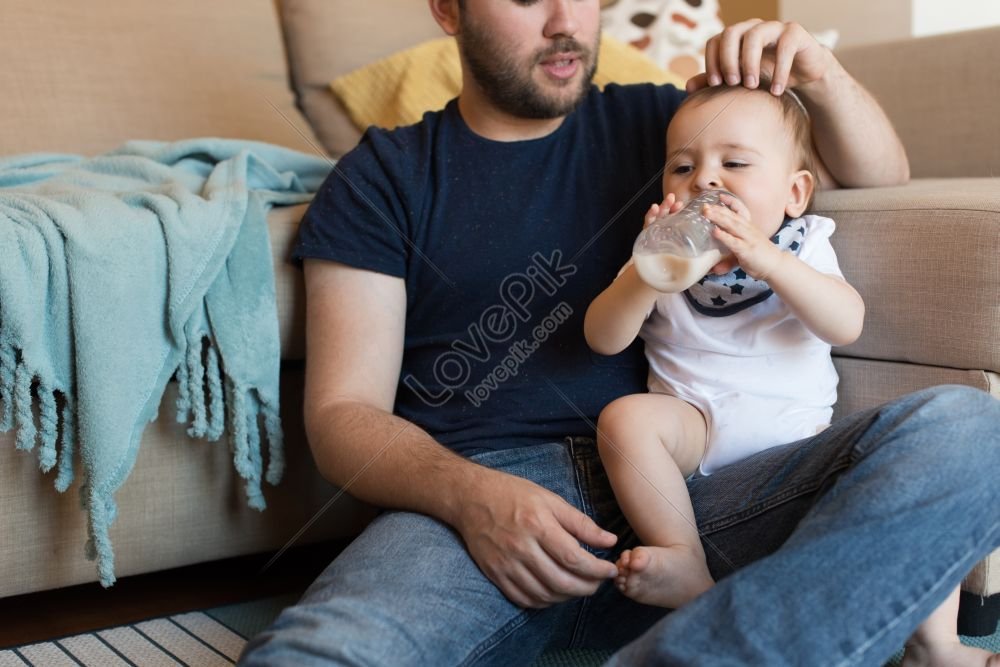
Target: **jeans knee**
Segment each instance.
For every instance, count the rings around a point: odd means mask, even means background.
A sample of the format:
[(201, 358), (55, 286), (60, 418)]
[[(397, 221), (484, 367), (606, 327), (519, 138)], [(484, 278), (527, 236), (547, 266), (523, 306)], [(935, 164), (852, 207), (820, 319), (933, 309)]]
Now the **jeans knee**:
[[(944, 409), (957, 414), (965, 411), (990, 413), (1000, 402), (985, 391), (965, 385), (946, 384), (931, 387), (916, 393), (917, 396), (926, 396), (926, 402), (938, 409)], [(1000, 413), (993, 412), (994, 419)]]
[[(941, 385), (917, 392), (900, 399), (898, 404), (902, 409), (901, 416), (889, 421), (896, 436), (890, 439), (898, 444), (911, 443), (918, 446), (929, 463), (933, 458), (943, 476), (945, 468), (953, 468), (971, 485), (978, 478), (992, 480), (1000, 464), (1000, 401), (984, 391), (961, 385)], [(888, 415), (893, 412), (890, 406)]]
[(941, 385), (916, 393), (919, 403), (914, 412), (920, 426), (924, 423), (929, 426), (938, 425), (946, 432), (951, 432), (954, 436), (945, 444), (950, 448), (969, 448), (985, 456), (1000, 456), (1000, 401), (984, 391), (963, 385)]

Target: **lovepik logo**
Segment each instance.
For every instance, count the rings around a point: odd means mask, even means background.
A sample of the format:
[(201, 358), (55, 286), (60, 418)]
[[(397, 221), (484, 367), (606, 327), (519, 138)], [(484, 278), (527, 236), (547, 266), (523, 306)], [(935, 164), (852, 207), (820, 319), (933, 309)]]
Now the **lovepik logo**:
[[(457, 390), (466, 386), (472, 377), (473, 365), (488, 363), (494, 355), (490, 346), (513, 340), (520, 324), (527, 323), (531, 318), (529, 306), (539, 292), (552, 297), (578, 269), (574, 264), (561, 264), (562, 252), (557, 249), (547, 258), (537, 251), (532, 255), (530, 264), (525, 270), (508, 274), (501, 282), (499, 288), (499, 302), (489, 306), (481, 312), (479, 318), (467, 327), (466, 336), (452, 342), (449, 350), (439, 355), (432, 365), (433, 385), (441, 388), (436, 392), (429, 389), (411, 373), (404, 377), (403, 382), (422, 401), (429, 406), (438, 407), (452, 398)], [(517, 341), (508, 347), (505, 354), (480, 383), (463, 394), (477, 407), (483, 403), (499, 384), (516, 375), (521, 364), (528, 359), (555, 330), (573, 314), (572, 308), (562, 301), (532, 329), (531, 336)]]

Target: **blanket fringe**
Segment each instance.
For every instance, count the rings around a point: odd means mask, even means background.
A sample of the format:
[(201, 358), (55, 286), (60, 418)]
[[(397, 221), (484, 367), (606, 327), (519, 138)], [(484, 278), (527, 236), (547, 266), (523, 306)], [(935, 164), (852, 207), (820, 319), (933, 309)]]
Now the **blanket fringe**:
[[(40, 469), (46, 474), (56, 466), (59, 456), (59, 444), (63, 445), (62, 462), (55, 484), (58, 491), (63, 492), (72, 481), (72, 452), (73, 448), (72, 415), (68, 400), (63, 410), (62, 429), (60, 425), (57, 394), (65, 398), (65, 393), (52, 388), (46, 380), (32, 372), (20, 357), (21, 353), (11, 345), (0, 345), (0, 429), (0, 433), (16, 429), (15, 446), (18, 450), (31, 451), (39, 444), (38, 456)], [(37, 425), (35, 410), (37, 400)]]
[(268, 442), (268, 463), (265, 481), (272, 485), (278, 484), (282, 477), (284, 468), (283, 441), (280, 417), (275, 407), (260, 400), (255, 390), (238, 387), (227, 378), (226, 387), (227, 403), (229, 407), (228, 420), (231, 426), (231, 439), (236, 470), (246, 482), (245, 487), (249, 506), (260, 511), (267, 507), (261, 489), (261, 480), (264, 475), (263, 462), (261, 420), (263, 422), (263, 434)]
[[(246, 421), (246, 443), (245, 447), (249, 462), (251, 473), (247, 479), (246, 490), (248, 498), (248, 504), (255, 509), (260, 510), (265, 509), (266, 505), (261, 489), (261, 481), (263, 474), (263, 469), (260, 432), (257, 406), (255, 404), (252, 409), (247, 410), (245, 417)], [(242, 405), (246, 406), (251, 401), (244, 401)]]
[(283, 476), (285, 464), (283, 452), (283, 433), (280, 416), (277, 406), (263, 401), (263, 410), (266, 432), (269, 445), (269, 457), (266, 481), (273, 486), (279, 484)]
[(206, 371), (209, 406), (209, 420), (208, 427), (205, 437), (211, 441), (218, 441), (224, 432), (225, 424), (224, 393), (218, 353), (214, 346), (210, 345), (207, 350), (207, 367)]
[(14, 392), (16, 361), (16, 356), (12, 347), (5, 344), (0, 344), (0, 404), (2, 404), (2, 411), (0, 411), (0, 432), (10, 431), (14, 425)]
[(75, 408), (71, 396), (65, 395), (62, 413), (62, 428), (60, 445), (61, 453), (59, 457), (55, 486), (58, 492), (65, 492), (74, 480), (73, 460), (76, 440)]
[(103, 587), (108, 588), (116, 582), (114, 571), (114, 556), (109, 533), (110, 526), (114, 523), (117, 515), (117, 506), (111, 494), (96, 493), (89, 481), (81, 487), (81, 502), (88, 515), (88, 538), (85, 548), (86, 557), (90, 560), (96, 560), (100, 582)]
[(188, 366), (186, 361), (179, 364), (176, 373), (176, 380), (178, 388), (178, 397), (176, 401), (176, 422), (181, 424), (187, 423), (189, 419), (191, 406), (189, 393)]
[(56, 463), (57, 457), (56, 445), (58, 438), (58, 415), (55, 392), (41, 382), (37, 388), (39, 403), (41, 434), (41, 443), (39, 451), (39, 461), (41, 470), (46, 473), (52, 469)]
[(191, 424), (187, 432), (189, 436), (196, 438), (204, 438), (207, 428), (207, 423), (205, 387), (205, 369), (202, 361), (205, 339), (200, 339), (193, 344), (188, 344), (187, 355), (188, 395), (190, 403), (192, 418)]
[(14, 396), (15, 425), (17, 429), (16, 448), (25, 451), (32, 451), (37, 435), (32, 406), (31, 388), (33, 379), (33, 374), (29, 372), (23, 363), (19, 363), (15, 369)]
[[(187, 351), (177, 370), (178, 394), (176, 405), (178, 422), (190, 424), (187, 432), (191, 436), (216, 442), (228, 428), (234, 460), (234, 467), (244, 481), (248, 505), (257, 510), (265, 509), (266, 505), (261, 486), (263, 480), (272, 485), (280, 483), (284, 471), (283, 432), (277, 405), (261, 399), (256, 389), (239, 386), (225, 374), (219, 352), (210, 337), (204, 336), (195, 341), (189, 341)], [(263, 462), (263, 441), (266, 437), (268, 466), (265, 473)]]
[(236, 387), (232, 380), (227, 378), (226, 385), (226, 400), (228, 407), (228, 420), (230, 428), (230, 438), (234, 455), (234, 464), (238, 473), (246, 482), (245, 488), (249, 506), (260, 511), (266, 507), (266, 503), (263, 497), (260, 486), (261, 471), (254, 463), (250, 450), (250, 431), (257, 428), (252, 429), (248, 419), (247, 394), (240, 388)]
[(184, 359), (177, 369), (178, 397), (176, 402), (177, 422), (189, 424), (188, 436), (215, 441), (220, 439), (225, 429), (226, 422), (225, 401), (219, 355), (210, 338), (204, 337), (196, 342), (190, 342)]

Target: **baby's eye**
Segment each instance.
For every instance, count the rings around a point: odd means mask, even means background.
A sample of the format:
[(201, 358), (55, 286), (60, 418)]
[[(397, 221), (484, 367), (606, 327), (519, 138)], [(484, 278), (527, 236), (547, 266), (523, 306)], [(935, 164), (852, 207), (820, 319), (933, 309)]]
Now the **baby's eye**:
[(745, 162), (739, 161), (732, 160), (723, 162), (726, 168), (740, 168), (749, 166), (749, 164)]
[(690, 173), (693, 168), (689, 165), (679, 165), (673, 169), (673, 174), (683, 174)]

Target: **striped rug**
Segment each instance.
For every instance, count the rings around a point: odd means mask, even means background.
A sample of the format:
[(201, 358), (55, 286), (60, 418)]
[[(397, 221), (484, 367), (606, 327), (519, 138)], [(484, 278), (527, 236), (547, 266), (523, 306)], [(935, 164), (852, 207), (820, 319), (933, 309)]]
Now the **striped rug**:
[(211, 667), (233, 665), (246, 641), (245, 638), (205, 612), (191, 612), (141, 622), (0, 651), (0, 667), (22, 667), (26, 665), (43, 667), (76, 667), (80, 665), (99, 667), (144, 667), (185, 665)]
[[(222, 667), (234, 664), (247, 640), (265, 628), (283, 608), (295, 602), (298, 594), (275, 597), (201, 611), (194, 611), (17, 647), (0, 651), (0, 667), (177, 667)], [(610, 654), (602, 651), (569, 650), (548, 652), (532, 667), (598, 667)]]
[(80, 667), (174, 667), (178, 666), (209, 667), (233, 665), (248, 638), (266, 627), (284, 607), (295, 602), (297, 595), (284, 595), (250, 602), (179, 614), (13, 648), (0, 651), (0, 667)]
[[(0, 651), (0, 667), (186, 667), (222, 667), (234, 664), (247, 640), (265, 628), (283, 608), (295, 602), (298, 594), (273, 597), (256, 601), (173, 615), (17, 647)], [(597, 667), (609, 656), (607, 652), (580, 650), (547, 652), (533, 667)], [(969, 644), (1000, 652), (1000, 629), (995, 635), (962, 639)], [(898, 665), (900, 653), (886, 666)]]

